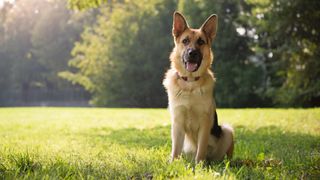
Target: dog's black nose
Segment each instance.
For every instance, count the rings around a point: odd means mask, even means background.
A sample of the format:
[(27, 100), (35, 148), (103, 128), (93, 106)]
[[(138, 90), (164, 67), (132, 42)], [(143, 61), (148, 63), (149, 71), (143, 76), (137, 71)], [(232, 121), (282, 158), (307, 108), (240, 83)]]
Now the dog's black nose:
[(195, 49), (188, 49), (187, 52), (189, 57), (192, 58), (196, 58), (200, 56), (200, 51)]
[(196, 63), (200, 63), (202, 59), (202, 54), (200, 50), (198, 49), (193, 48), (189, 48), (185, 50), (183, 54), (183, 61), (185, 62)]

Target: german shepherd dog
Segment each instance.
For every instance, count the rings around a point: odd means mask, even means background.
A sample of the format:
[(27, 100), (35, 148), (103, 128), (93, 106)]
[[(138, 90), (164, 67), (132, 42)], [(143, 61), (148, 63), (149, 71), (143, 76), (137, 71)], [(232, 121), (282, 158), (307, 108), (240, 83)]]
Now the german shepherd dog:
[(211, 15), (199, 29), (193, 29), (189, 27), (183, 15), (176, 11), (173, 16), (173, 27), (172, 32), (174, 40), (175, 46), (170, 56), (171, 67), (167, 72), (163, 84), (167, 90), (169, 102), (169, 108), (172, 124), (171, 134), (172, 142), (172, 161), (180, 156), (182, 151), (193, 158), (197, 163), (204, 160), (213, 161), (220, 161), (227, 155), (228, 159), (232, 157), (234, 144), (233, 137), (233, 129), (229, 126), (225, 125), (219, 126), (217, 117), (215, 99), (214, 101), (213, 92), (215, 84), (215, 78), (213, 73), (210, 69), (213, 59), (213, 54), (211, 47), (213, 41), (216, 35), (218, 18), (217, 15)]

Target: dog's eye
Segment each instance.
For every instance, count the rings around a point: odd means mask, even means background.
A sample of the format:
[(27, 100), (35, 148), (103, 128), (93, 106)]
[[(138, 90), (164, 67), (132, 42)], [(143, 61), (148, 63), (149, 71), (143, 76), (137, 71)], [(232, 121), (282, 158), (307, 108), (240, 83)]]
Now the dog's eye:
[(188, 36), (187, 38), (183, 39), (182, 42), (184, 45), (187, 45), (189, 42)]
[(205, 44), (205, 41), (200, 38), (197, 40), (197, 44), (201, 46), (201, 45)]

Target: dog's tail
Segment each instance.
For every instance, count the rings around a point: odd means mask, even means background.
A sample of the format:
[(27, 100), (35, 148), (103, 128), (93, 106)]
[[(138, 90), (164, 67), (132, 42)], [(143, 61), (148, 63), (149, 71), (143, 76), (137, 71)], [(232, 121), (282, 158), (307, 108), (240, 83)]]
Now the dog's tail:
[(231, 159), (233, 154), (234, 148), (234, 131), (232, 127), (230, 125), (224, 124), (220, 126), (218, 123), (218, 119), (216, 111), (214, 113), (214, 123), (210, 133), (218, 139), (218, 148), (219, 146), (217, 153), (218, 157), (222, 157), (226, 154), (228, 158)]
[(222, 129), (220, 125), (219, 127), (218, 120), (217, 112), (215, 110), (213, 120), (214, 121), (213, 126), (211, 130), (211, 134), (218, 138), (220, 138), (222, 133)]

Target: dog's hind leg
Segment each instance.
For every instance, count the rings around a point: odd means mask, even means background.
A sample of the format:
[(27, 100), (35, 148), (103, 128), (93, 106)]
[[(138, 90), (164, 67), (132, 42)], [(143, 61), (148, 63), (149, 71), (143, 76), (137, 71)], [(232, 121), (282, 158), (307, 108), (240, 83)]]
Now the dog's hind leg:
[(232, 142), (226, 153), (227, 154), (227, 158), (230, 159), (233, 157), (234, 146), (234, 142), (232, 138)]
[(227, 157), (231, 159), (233, 154), (234, 144), (234, 138), (233, 140), (234, 135), (234, 131), (232, 127), (228, 125), (223, 125), (221, 126), (222, 132), (222, 136), (219, 138), (218, 139), (217, 146), (217, 150), (216, 155), (220, 158), (218, 159), (223, 159), (226, 154), (227, 156)]
[(207, 157), (210, 160), (219, 161), (223, 160), (226, 155), (227, 157), (227, 158), (231, 159), (233, 155), (234, 145), (234, 138), (233, 140), (234, 133), (232, 127), (227, 125), (222, 125), (221, 127), (222, 133), (221, 131), (221, 136), (218, 138), (213, 135), (210, 136), (208, 152)]

